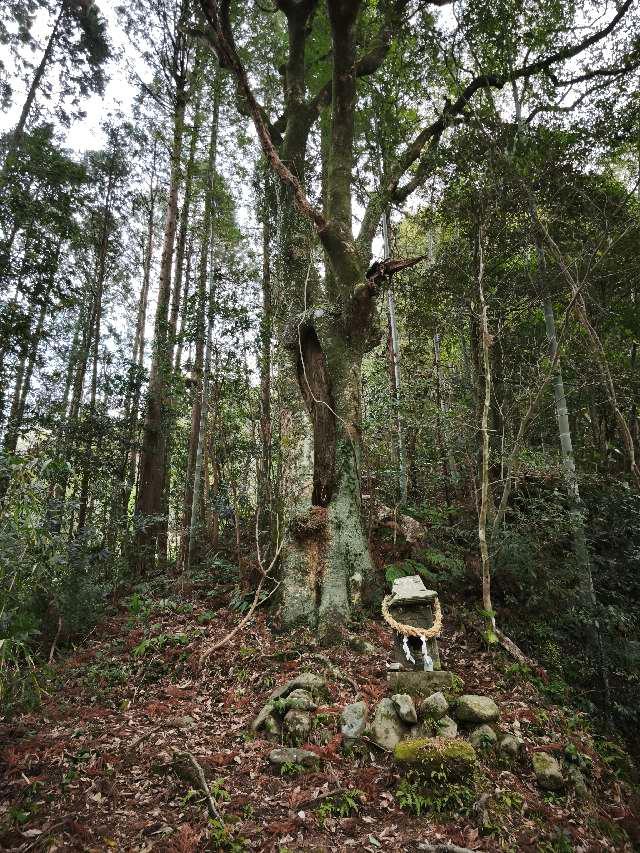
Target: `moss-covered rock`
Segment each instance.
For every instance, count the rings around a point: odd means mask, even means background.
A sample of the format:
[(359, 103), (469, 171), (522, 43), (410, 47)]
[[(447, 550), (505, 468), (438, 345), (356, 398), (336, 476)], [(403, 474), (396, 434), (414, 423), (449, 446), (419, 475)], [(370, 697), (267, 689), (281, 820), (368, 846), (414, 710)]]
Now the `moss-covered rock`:
[(508, 733), (499, 741), (499, 750), (508, 757), (513, 758), (517, 757), (521, 746), (520, 741), (512, 734)]
[(493, 747), (497, 742), (497, 736), (493, 729), (487, 724), (483, 724), (472, 731), (468, 738), (476, 749)]
[(537, 783), (542, 789), (554, 791), (559, 791), (563, 789), (564, 785), (564, 781), (559, 763), (556, 758), (548, 753), (540, 751), (533, 754), (532, 761)]
[(341, 733), (345, 739), (352, 740), (361, 736), (366, 728), (368, 708), (367, 704), (363, 701), (359, 701), (345, 706), (341, 716)]
[(443, 693), (439, 691), (425, 698), (420, 706), (419, 715), (422, 718), (430, 718), (436, 720), (440, 719), (446, 715), (449, 709), (448, 703)]
[(292, 745), (297, 746), (306, 741), (309, 735), (311, 728), (311, 720), (309, 712), (292, 709), (286, 712), (283, 723), (285, 731)]
[(432, 738), (420, 738), (404, 740), (397, 744), (394, 751), (395, 760), (400, 764), (417, 770), (427, 776), (435, 774), (443, 774), (447, 780), (454, 781), (472, 776), (477, 760), (476, 753), (472, 745), (460, 739), (451, 739), (440, 737)]

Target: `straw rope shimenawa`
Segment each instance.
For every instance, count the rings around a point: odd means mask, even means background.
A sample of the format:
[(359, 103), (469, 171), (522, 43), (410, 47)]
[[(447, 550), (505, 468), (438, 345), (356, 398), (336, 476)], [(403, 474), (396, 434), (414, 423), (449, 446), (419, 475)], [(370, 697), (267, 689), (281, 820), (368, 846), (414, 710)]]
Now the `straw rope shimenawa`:
[(392, 595), (386, 595), (382, 602), (381, 608), (383, 617), (388, 624), (397, 632), (402, 635), (410, 637), (429, 639), (439, 636), (442, 630), (442, 613), (438, 597), (436, 596), (433, 602), (434, 616), (434, 622), (432, 626), (428, 628), (421, 628), (405, 624), (399, 622), (391, 616), (389, 609), (389, 603), (393, 597)]

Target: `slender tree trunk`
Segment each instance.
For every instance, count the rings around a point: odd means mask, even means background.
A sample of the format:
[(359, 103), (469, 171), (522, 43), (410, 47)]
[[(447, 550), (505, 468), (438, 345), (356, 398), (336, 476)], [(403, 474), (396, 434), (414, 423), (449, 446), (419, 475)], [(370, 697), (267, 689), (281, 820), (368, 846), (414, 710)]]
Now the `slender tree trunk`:
[(484, 616), (487, 623), (487, 641), (491, 643), (496, 642), (496, 624), (491, 595), (491, 569), (487, 536), (487, 518), (489, 502), (489, 478), (490, 456), (489, 418), (491, 399), (490, 338), (488, 324), (487, 307), (484, 292), (484, 253), (483, 244), (484, 238), (482, 224), (479, 221), (476, 250), (476, 269), (480, 314), (480, 330), (482, 338), (482, 347), (484, 382), (484, 396), (481, 418), (482, 453), (481, 462), (481, 498), (478, 525), (478, 535), (480, 548), (482, 572), (482, 597)]
[(529, 200), (530, 216), (539, 242), (544, 241), (550, 249), (551, 253), (571, 291), (574, 309), (579, 320), (587, 334), (609, 403), (613, 412), (616, 423), (622, 438), (630, 472), (637, 485), (640, 486), (640, 469), (636, 463), (634, 442), (625, 417), (618, 403), (616, 390), (608, 363), (607, 356), (599, 336), (589, 319), (583, 294), (569, 268), (561, 251), (538, 216), (533, 195), (529, 191)]
[(155, 176), (155, 150), (154, 152), (154, 163), (149, 194), (149, 207), (143, 265), (143, 275), (139, 299), (128, 392), (125, 407), (125, 418), (126, 442), (121, 475), (122, 489), (121, 506), (123, 516), (127, 515), (135, 478), (138, 438), (138, 428), (140, 401), (144, 363), (146, 321), (155, 233), (155, 205), (157, 188), (154, 184)]
[(85, 456), (82, 473), (77, 526), (79, 532), (83, 530), (86, 524), (90, 477), (93, 460), (92, 446), (96, 428), (96, 410), (97, 388), (103, 298), (106, 278), (107, 260), (111, 227), (111, 204), (116, 179), (115, 172), (115, 153), (111, 165), (102, 212), (101, 233), (98, 251), (95, 290), (94, 326), (92, 337), (93, 357), (88, 418), (89, 418), (87, 439), (85, 446)]
[[(66, 404), (62, 419), (63, 426), (57, 442), (58, 446), (57, 455), (60, 460), (68, 461), (73, 441), (77, 438), (78, 419), (83, 395), (87, 367), (92, 343), (96, 313), (96, 292), (90, 297), (88, 308), (81, 310), (79, 321), (79, 344), (76, 352), (70, 353), (70, 370), (74, 372), (71, 388), (71, 397), (67, 411)], [(59, 532), (62, 526), (69, 475), (68, 468), (65, 464), (59, 479), (53, 487), (53, 498), (51, 508), (52, 528)], [(65, 389), (65, 397), (69, 397), (69, 392)], [(70, 524), (73, 524), (73, 515)]]
[[(201, 502), (203, 494), (203, 478), (202, 473), (204, 448), (206, 440), (206, 431), (209, 409), (209, 384), (213, 338), (215, 283), (214, 216), (215, 203), (214, 199), (220, 99), (220, 87), (218, 79), (214, 87), (214, 98), (209, 150), (209, 169), (208, 206), (205, 202), (204, 223), (207, 233), (203, 242), (200, 277), (201, 277), (200, 289), (202, 294), (205, 285), (208, 260), (209, 283), (207, 300), (203, 306), (203, 319), (206, 314), (206, 336), (203, 357), (203, 369), (200, 399), (197, 406), (194, 399), (194, 414), (192, 425), (198, 427), (190, 447), (195, 453), (193, 464), (193, 480), (188, 529), (188, 545), (186, 549), (186, 570), (193, 565), (200, 536), (201, 516)], [(195, 409), (199, 409), (197, 423), (195, 416)]]
[(449, 459), (451, 458), (455, 467), (455, 462), (449, 454), (448, 445), (443, 424), (444, 405), (443, 401), (441, 385), (440, 358), (440, 337), (438, 333), (433, 337), (434, 353), (434, 368), (436, 380), (437, 431), (438, 442), (440, 450), (442, 468), (445, 504), (448, 508), (451, 503), (451, 498), (449, 488), (453, 472), (456, 468), (450, 468)]
[(205, 340), (209, 340), (211, 304), (207, 312), (207, 270), (210, 278), (209, 295), (210, 300), (214, 283), (212, 263), (213, 258), (210, 253), (213, 236), (214, 200), (220, 97), (220, 82), (218, 78), (214, 85), (213, 109), (209, 142), (208, 160), (209, 178), (203, 214), (203, 229), (198, 274), (198, 294), (196, 344), (193, 373), (196, 384), (193, 390), (192, 419), (185, 480), (185, 489), (183, 507), (183, 521), (179, 562), (181, 570), (187, 570), (194, 552), (194, 508), (200, 499), (201, 490), (198, 480), (202, 475), (202, 461), (198, 472), (198, 452), (202, 458), (202, 432), (206, 423), (206, 416), (203, 423), (203, 402), (205, 398), (205, 376), (208, 384)]
[(181, 300), (180, 321), (180, 326), (177, 337), (174, 366), (174, 372), (179, 375), (182, 368), (182, 359), (184, 344), (184, 336), (187, 313), (187, 303), (189, 295), (191, 276), (193, 245), (193, 237), (189, 234), (186, 262), (185, 273), (183, 277), (183, 291)]
[(176, 345), (176, 334), (182, 301), (185, 258), (188, 240), (193, 190), (194, 165), (197, 141), (199, 137), (201, 126), (200, 93), (199, 91), (194, 106), (194, 116), (191, 131), (188, 157), (185, 175), (185, 183), (182, 207), (180, 213), (180, 224), (176, 247), (176, 258), (170, 317), (171, 357), (173, 362)]
[[(194, 118), (191, 131), (182, 208), (180, 214), (180, 225), (176, 247), (175, 270), (169, 321), (169, 362), (173, 365), (176, 346), (176, 334), (182, 291), (182, 283), (192, 196), (193, 176), (196, 145), (200, 128), (200, 92), (198, 92), (194, 112)], [(170, 399), (168, 406), (169, 420), (166, 426), (166, 434), (162, 506), (158, 540), (158, 558), (160, 566), (166, 566), (168, 559), (168, 536), (171, 483), (171, 467), (174, 420), (173, 403)]]
[[(261, 445), (257, 475), (257, 499), (258, 529), (266, 541), (261, 543), (262, 547), (266, 545), (270, 554), (272, 546), (272, 515), (273, 511), (271, 482), (272, 472), (271, 398), (271, 348), (273, 328), (272, 311), (271, 267), (271, 207), (268, 203), (267, 194), (269, 177), (265, 176), (264, 182), (265, 186), (263, 206), (262, 256), (262, 312), (260, 324), (260, 430)], [(266, 552), (265, 559), (269, 559)]]
[[(19, 299), (23, 291), (23, 281), (27, 260), (27, 255), (30, 244), (33, 221), (31, 221), (27, 229), (25, 236), (21, 262), (20, 263), (15, 286), (15, 291), (9, 302), (10, 309), (14, 310), (18, 307)], [(0, 343), (0, 427), (4, 424), (5, 404), (7, 385), (7, 377), (5, 373), (5, 358), (9, 351), (11, 338), (8, 334)], [(5, 270), (9, 268), (11, 251), (14, 239), (18, 229), (15, 224), (10, 235), (10, 243), (3, 250), (0, 259), (0, 270)], [(4, 276), (0, 274), (0, 290)]]
[(211, 357), (213, 338), (215, 283), (213, 233), (210, 238), (210, 256), (209, 287), (207, 313), (207, 328), (204, 358), (204, 365), (202, 385), (202, 391), (196, 448), (196, 455), (194, 468), (193, 489), (190, 521), (188, 554), (185, 569), (188, 571), (195, 561), (195, 556), (198, 545), (202, 515), (201, 502), (203, 498), (203, 456), (206, 439), (206, 429), (209, 412), (209, 385), (211, 366)]
[(179, 87), (176, 95), (169, 190), (165, 220), (163, 247), (160, 267), (159, 286), (154, 332), (154, 343), (148, 390), (143, 440), (140, 459), (140, 474), (136, 500), (136, 514), (138, 518), (138, 528), (136, 534), (136, 553), (139, 575), (144, 576), (155, 567), (158, 542), (162, 529), (160, 519), (163, 503), (169, 399), (169, 388), (171, 369), (171, 349), (169, 331), (169, 312), (180, 177), (180, 168), (186, 100), (185, 85)]
[(3, 448), (6, 453), (15, 453), (17, 445), (19, 433), (23, 422), (25, 409), (38, 350), (49, 306), (49, 300), (51, 289), (51, 285), (44, 295), (42, 304), (38, 316), (35, 329), (30, 336), (31, 343), (28, 355), (22, 357), (16, 376), (14, 395), (11, 410), (3, 444)]
[[(397, 439), (398, 485), (398, 499), (401, 504), (406, 503), (408, 483), (404, 433), (400, 408), (400, 349), (393, 289), (389, 287), (387, 293), (387, 311), (389, 326), (390, 355), (391, 367), (390, 375), (392, 398), (396, 417)], [(391, 254), (389, 234), (390, 226), (388, 210), (384, 212), (382, 222), (385, 259), (391, 258)]]
[[(570, 509), (574, 539), (574, 549), (583, 584), (583, 594), (593, 621), (592, 633), (599, 660), (605, 707), (610, 708), (610, 693), (607, 663), (599, 617), (599, 608), (592, 575), (591, 563), (584, 522), (584, 507), (581, 500), (573, 450), (569, 415), (561, 369), (558, 363), (553, 376), (554, 396), (565, 482), (571, 505)], [(557, 339), (553, 306), (549, 297), (545, 296), (543, 304), (546, 328), (551, 358), (557, 361)], [(539, 268), (544, 269), (544, 255), (539, 244), (537, 247)]]

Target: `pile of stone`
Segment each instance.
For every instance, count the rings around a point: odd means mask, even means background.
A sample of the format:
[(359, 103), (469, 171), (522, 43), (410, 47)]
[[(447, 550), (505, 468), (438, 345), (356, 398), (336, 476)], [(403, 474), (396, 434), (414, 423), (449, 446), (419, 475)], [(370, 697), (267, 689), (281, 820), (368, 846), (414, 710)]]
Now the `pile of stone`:
[(263, 731), (268, 738), (296, 747), (308, 740), (312, 725), (312, 714), (321, 702), (329, 697), (325, 678), (310, 672), (302, 672), (297, 676), (274, 690), (253, 722), (251, 727), (254, 732)]
[(499, 709), (490, 697), (467, 695), (461, 696), (452, 711), (443, 691), (437, 691), (421, 699), (415, 699), (408, 693), (397, 693), (380, 701), (371, 715), (365, 702), (361, 701), (346, 706), (341, 716), (341, 732), (347, 746), (351, 745), (359, 738), (363, 737), (390, 753), (402, 739), (436, 737), (452, 739), (457, 738), (459, 723), (470, 729), (469, 739), (473, 746), (480, 747), (498, 744), (500, 749), (511, 756), (517, 755), (520, 744), (515, 735), (505, 734), (500, 739), (490, 724), (499, 720)]
[[(492, 697), (468, 694), (452, 699), (448, 689), (451, 685), (450, 677), (446, 681), (441, 677), (449, 674), (437, 672), (396, 673), (401, 676), (421, 676), (420, 686), (442, 684), (443, 688), (424, 695), (401, 691), (382, 699), (372, 710), (363, 699), (347, 705), (342, 711), (340, 725), (345, 751), (350, 752), (359, 744), (367, 746), (374, 745), (394, 756), (397, 763), (408, 768), (419, 766), (432, 768), (446, 765), (449, 778), (461, 778), (472, 773), (479, 753), (488, 750), (497, 750), (508, 759), (517, 759), (523, 743), (518, 722), (514, 723), (513, 732), (501, 732), (497, 726), (500, 716), (499, 708)], [(281, 745), (271, 751), (269, 759), (274, 766), (296, 765), (299, 769), (315, 770), (319, 765), (318, 755), (300, 745), (308, 742), (313, 722), (313, 714), (321, 704), (329, 699), (326, 680), (315, 673), (304, 672), (274, 690), (252, 724), (252, 731), (261, 733)], [(538, 786), (547, 791), (562, 791), (569, 780), (579, 798), (589, 796), (585, 781), (579, 769), (572, 765), (564, 768), (556, 757), (542, 748), (532, 752), (531, 761)]]

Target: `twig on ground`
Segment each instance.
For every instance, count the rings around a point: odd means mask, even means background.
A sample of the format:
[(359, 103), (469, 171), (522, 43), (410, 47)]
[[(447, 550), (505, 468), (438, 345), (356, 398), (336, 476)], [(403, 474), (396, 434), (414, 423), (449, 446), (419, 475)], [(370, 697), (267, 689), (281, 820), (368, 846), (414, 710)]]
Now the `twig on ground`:
[[(262, 578), (259, 583), (251, 605), (248, 611), (235, 628), (230, 631), (224, 638), (205, 648), (199, 659), (199, 665), (201, 669), (204, 666), (213, 652), (219, 649), (228, 643), (246, 624), (252, 616), (259, 602), (259, 598), (263, 583), (265, 578)], [(281, 585), (278, 582), (276, 585), (260, 603), (264, 603), (276, 590)]]
[(141, 743), (149, 737), (154, 734), (161, 731), (164, 728), (161, 724), (160, 726), (156, 726), (148, 730), (134, 739), (129, 746), (130, 749), (134, 749)]
[[(521, 664), (528, 667), (533, 671), (542, 677), (546, 677), (546, 670), (538, 663), (533, 659), (527, 656), (519, 647), (519, 646), (498, 628), (496, 627), (494, 632), (499, 644), (513, 657)], [(477, 625), (474, 625), (474, 629), (486, 640), (485, 631)]]
[(305, 806), (331, 798), (333, 796), (339, 795), (353, 789), (343, 787), (339, 787), (307, 798), (298, 803), (296, 807)]
[(176, 753), (176, 757), (180, 759), (186, 759), (191, 764), (197, 775), (201, 787), (206, 799), (209, 812), (211, 817), (222, 822), (222, 817), (220, 812), (211, 793), (203, 771), (202, 767), (191, 752), (186, 751), (181, 753)]
[(53, 661), (57, 643), (61, 633), (62, 627), (62, 618), (60, 615), (58, 622), (57, 631), (53, 640), (48, 659), (48, 664), (51, 665)]

